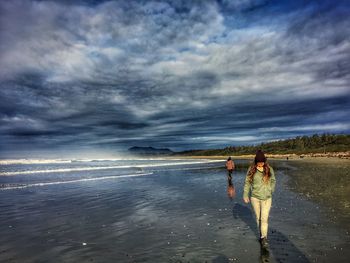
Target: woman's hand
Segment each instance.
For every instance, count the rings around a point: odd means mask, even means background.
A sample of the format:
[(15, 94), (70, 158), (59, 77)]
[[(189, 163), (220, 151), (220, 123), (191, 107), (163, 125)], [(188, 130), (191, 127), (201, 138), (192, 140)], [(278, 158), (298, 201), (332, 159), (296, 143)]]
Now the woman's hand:
[(246, 204), (250, 202), (250, 200), (248, 196), (247, 198), (243, 198), (243, 199)]

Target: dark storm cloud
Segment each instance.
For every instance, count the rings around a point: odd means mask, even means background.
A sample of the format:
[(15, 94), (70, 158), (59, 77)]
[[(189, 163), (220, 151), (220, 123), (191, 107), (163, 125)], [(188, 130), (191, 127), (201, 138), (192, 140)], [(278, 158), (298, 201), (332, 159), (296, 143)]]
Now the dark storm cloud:
[(14, 0), (0, 3), (0, 127), (1, 147), (4, 152), (15, 148), (21, 150), (84, 147), (121, 148), (136, 145), (144, 146), (169, 147), (175, 150), (253, 143), (315, 133), (330, 132), (340, 133), (349, 132), (349, 70), (350, 38), (349, 5), (342, 1), (274, 1), (252, 0), (218, 1), (44, 1)]

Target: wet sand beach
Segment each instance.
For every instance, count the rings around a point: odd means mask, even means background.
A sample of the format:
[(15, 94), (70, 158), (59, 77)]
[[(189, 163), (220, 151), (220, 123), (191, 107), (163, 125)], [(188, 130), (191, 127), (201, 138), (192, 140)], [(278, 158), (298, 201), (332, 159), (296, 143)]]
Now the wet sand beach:
[(350, 160), (322, 158), (315, 159), (297, 160), (289, 162), (292, 167), (285, 172), (290, 176), (289, 185), (293, 191), (300, 193), (306, 198), (322, 205), (323, 208), (328, 210), (330, 220), (345, 228), (350, 232)]
[(248, 262), (348, 262), (350, 238), (347, 224), (343, 221), (335, 222), (329, 209), (330, 205), (310, 197), (300, 185), (318, 191), (317, 179), (308, 185), (295, 176), (296, 166), (292, 161), (271, 161), (276, 173), (277, 183), (269, 223), (270, 254), (261, 250), (258, 241), (257, 231), (251, 207), (243, 203), (242, 196), (243, 184), (248, 160), (237, 160), (238, 169), (233, 173), (233, 182), (237, 195), (232, 199), (227, 196), (226, 170), (222, 168), (225, 163), (197, 164), (191, 167), (155, 168), (142, 169), (146, 175), (110, 180), (89, 181), (0, 191), (0, 262)]

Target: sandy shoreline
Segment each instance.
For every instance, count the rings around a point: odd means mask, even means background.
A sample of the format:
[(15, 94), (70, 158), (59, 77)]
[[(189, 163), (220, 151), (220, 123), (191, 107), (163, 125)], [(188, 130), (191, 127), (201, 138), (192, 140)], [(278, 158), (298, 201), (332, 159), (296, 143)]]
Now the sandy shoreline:
[[(307, 199), (316, 202), (329, 211), (330, 216), (332, 221), (347, 229), (350, 233), (350, 188), (349, 184), (350, 176), (350, 160), (345, 158), (320, 156), (316, 157), (307, 156), (302, 158), (298, 156), (289, 156), (288, 160), (280, 155), (267, 155), (269, 161), (277, 171), (281, 168), (289, 178), (288, 184), (291, 190), (303, 196)], [(206, 159), (223, 160), (224, 163), (228, 156), (186, 156), (185, 159)], [(233, 160), (242, 161), (246, 161), (246, 166), (253, 161), (255, 155), (246, 155), (242, 156), (232, 156)]]

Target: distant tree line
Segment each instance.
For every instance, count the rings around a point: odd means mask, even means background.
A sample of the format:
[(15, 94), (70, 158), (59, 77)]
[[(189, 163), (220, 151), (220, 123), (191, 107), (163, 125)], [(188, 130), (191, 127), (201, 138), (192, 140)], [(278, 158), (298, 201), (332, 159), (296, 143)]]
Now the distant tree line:
[(321, 135), (315, 134), (311, 136), (299, 136), (295, 138), (275, 141), (272, 142), (262, 143), (258, 145), (246, 146), (229, 146), (222, 149), (194, 150), (186, 151), (179, 153), (185, 155), (197, 155), (208, 156), (219, 155), (223, 156), (230, 155), (239, 155), (254, 154), (259, 148), (269, 154), (303, 154), (314, 153), (345, 152), (350, 150), (350, 135), (340, 134), (342, 135), (328, 134), (323, 134)]

